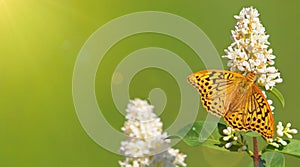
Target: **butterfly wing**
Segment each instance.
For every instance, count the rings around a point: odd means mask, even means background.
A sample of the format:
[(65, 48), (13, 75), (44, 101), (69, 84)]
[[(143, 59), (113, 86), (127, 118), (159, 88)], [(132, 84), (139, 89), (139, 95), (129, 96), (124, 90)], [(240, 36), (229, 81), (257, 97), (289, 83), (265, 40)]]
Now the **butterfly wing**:
[[(228, 111), (224, 117), (224, 120), (234, 129), (242, 130), (247, 131), (254, 131), (259, 133), (266, 138), (272, 138), (274, 134), (274, 119), (269, 105), (265, 97), (262, 92), (254, 82), (249, 88), (244, 95), (240, 96), (239, 104), (233, 105), (230, 106)], [(234, 101), (231, 103), (234, 104)]]
[(224, 116), (228, 110), (229, 105), (232, 98), (234, 94), (236, 88), (237, 80), (240, 80), (245, 78), (243, 75), (229, 71), (219, 70), (205, 70), (203, 71), (197, 72), (188, 76), (188, 81), (197, 88), (198, 91), (201, 97), (201, 100), (203, 105), (206, 109), (209, 112), (220, 117), (220, 116)]

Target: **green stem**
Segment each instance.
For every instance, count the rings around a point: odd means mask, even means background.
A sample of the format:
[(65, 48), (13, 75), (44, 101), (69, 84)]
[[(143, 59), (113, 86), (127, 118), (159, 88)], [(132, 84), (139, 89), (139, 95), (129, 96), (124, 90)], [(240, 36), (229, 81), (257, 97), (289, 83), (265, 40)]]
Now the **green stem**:
[(253, 157), (254, 167), (259, 167), (259, 163), (260, 157), (258, 150), (258, 148), (257, 137), (253, 137), (253, 149), (254, 147), (253, 153)]

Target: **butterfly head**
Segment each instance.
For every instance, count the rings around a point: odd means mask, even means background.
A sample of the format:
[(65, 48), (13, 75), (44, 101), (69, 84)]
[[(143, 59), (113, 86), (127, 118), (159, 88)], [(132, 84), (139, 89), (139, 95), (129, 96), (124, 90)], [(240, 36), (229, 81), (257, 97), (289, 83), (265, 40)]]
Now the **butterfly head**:
[(249, 81), (254, 82), (254, 81), (256, 74), (255, 72), (249, 72), (251, 73), (247, 73), (246, 76), (246, 77)]

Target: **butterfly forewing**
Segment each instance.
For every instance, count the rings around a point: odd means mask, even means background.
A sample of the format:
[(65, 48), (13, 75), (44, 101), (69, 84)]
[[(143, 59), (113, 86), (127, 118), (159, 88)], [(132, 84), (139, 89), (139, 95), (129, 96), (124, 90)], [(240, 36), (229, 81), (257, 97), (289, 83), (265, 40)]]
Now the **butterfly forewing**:
[(206, 110), (211, 113), (218, 116), (224, 116), (226, 111), (228, 108), (229, 103), (228, 99), (230, 99), (233, 94), (235, 86), (235, 79), (233, 75), (229, 72), (225, 71), (219, 71), (215, 70), (217, 71), (203, 71), (197, 72), (189, 76), (188, 75), (188, 80), (191, 84), (195, 86), (200, 94), (202, 103)]
[(200, 95), (202, 103), (206, 110), (211, 113), (218, 116), (223, 116), (226, 122), (234, 129), (242, 130), (247, 131), (255, 131), (261, 134), (266, 138), (271, 138), (274, 133), (274, 122), (272, 112), (268, 103), (265, 97), (255, 83), (253, 83), (253, 78), (250, 79), (238, 73), (233, 72), (229, 71), (217, 70), (207, 70), (198, 72), (188, 76), (188, 81), (197, 88)]

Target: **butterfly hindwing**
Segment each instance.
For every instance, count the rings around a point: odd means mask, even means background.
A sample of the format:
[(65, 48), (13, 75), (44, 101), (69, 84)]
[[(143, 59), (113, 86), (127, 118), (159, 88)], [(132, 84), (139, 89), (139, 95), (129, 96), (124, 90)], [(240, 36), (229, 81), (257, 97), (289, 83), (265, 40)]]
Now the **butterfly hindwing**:
[(274, 119), (272, 113), (272, 111), (265, 97), (261, 91), (256, 84), (252, 83), (254, 84), (249, 88), (248, 92), (245, 96), (241, 96), (240, 101), (243, 103), (239, 105), (240, 107), (239, 109), (235, 109), (229, 108), (229, 110), (225, 116), (224, 115), (224, 120), (234, 129), (242, 130), (247, 131), (254, 131), (259, 133), (266, 138), (272, 138), (274, 134)]
[(257, 85), (253, 84), (252, 89), (251, 99), (248, 104), (249, 106), (249, 110), (245, 112), (248, 114), (247, 117), (244, 122), (247, 124), (249, 123), (249, 130), (255, 131), (261, 134), (265, 137), (268, 138), (272, 138), (274, 133), (274, 120), (271, 108), (270, 107), (267, 100), (262, 92), (258, 87)]

